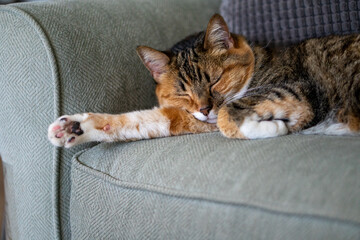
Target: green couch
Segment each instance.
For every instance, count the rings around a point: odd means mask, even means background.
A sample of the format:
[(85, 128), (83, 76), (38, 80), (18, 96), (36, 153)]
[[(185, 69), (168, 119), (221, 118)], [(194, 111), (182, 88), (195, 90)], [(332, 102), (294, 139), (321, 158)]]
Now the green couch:
[(187, 35), (205, 28), (212, 14), (219, 11), (220, 0), (86, 0), (18, 4), (0, 7), (0, 152), (4, 167), (6, 195), (6, 233), (8, 239), (226, 239), (360, 239), (360, 138), (350, 137), (311, 136), (296, 135), (264, 140), (246, 141), (225, 139), (218, 133), (191, 135), (126, 143), (93, 143), (70, 149), (54, 148), (47, 140), (47, 126), (60, 115), (82, 112), (96, 112), (117, 113), (149, 108), (156, 105), (155, 84), (135, 53), (136, 45), (145, 45), (164, 50)]

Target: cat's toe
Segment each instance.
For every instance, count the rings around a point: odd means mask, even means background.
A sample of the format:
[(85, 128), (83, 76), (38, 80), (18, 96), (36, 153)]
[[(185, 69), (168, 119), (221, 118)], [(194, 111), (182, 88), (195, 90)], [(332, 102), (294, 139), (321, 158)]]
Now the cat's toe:
[(63, 131), (65, 130), (57, 127), (58, 126), (54, 127), (50, 125), (49, 129), (48, 130), (48, 138), (51, 143), (56, 146), (60, 147), (64, 146), (65, 142), (65, 138), (63, 137), (67, 134)]

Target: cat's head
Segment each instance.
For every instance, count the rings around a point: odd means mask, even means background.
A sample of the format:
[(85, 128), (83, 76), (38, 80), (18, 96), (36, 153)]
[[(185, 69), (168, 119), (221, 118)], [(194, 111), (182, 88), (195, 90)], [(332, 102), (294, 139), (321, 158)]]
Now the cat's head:
[(169, 51), (163, 52), (155, 50), (149, 47), (141, 46), (137, 48), (137, 52), (145, 65), (152, 75), (157, 84), (156, 93), (160, 106), (167, 107), (176, 107), (184, 109), (191, 113), (199, 120), (211, 123), (215, 123), (218, 110), (224, 104), (234, 99), (239, 97), (245, 92), (254, 68), (254, 54), (244, 38), (241, 36), (230, 33), (224, 19), (216, 13), (209, 21), (206, 31), (189, 37), (178, 43)]

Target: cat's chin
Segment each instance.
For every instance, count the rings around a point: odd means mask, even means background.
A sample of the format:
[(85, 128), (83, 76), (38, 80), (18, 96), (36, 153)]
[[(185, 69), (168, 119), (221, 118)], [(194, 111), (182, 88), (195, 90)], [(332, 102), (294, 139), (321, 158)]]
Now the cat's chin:
[(214, 124), (217, 122), (217, 115), (212, 111), (211, 111), (208, 116), (206, 116), (200, 112), (196, 112), (191, 114), (197, 119), (201, 121), (209, 123)]
[(208, 123), (213, 124), (217, 123), (217, 118), (213, 118), (213, 119), (208, 118), (206, 121)]

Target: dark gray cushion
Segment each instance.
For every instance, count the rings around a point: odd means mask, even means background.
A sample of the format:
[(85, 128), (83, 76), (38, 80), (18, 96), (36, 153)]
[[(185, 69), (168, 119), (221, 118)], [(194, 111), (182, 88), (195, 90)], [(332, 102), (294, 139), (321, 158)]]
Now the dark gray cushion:
[(317, 1), (303, 0), (283, 0), (275, 1), (253, 0), (249, 1), (241, 0), (223, 0), (221, 8), (221, 13), (229, 25), (230, 31), (246, 36), (248, 40), (264, 44), (274, 45), (295, 43), (305, 39), (320, 37), (337, 34), (342, 34), (359, 33), (360, 29), (360, 19), (359, 15), (360, 1), (346, 0), (321, 0)]

